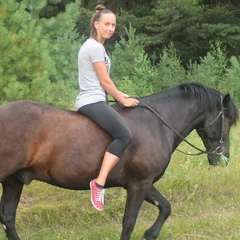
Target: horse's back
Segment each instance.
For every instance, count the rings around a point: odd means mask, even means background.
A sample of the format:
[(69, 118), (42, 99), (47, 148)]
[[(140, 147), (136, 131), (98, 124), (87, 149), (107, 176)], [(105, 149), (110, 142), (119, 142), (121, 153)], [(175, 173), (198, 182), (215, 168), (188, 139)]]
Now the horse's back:
[[(61, 109), (48, 105), (30, 101), (20, 101), (0, 106), (0, 169), (2, 168), (6, 159), (8, 163), (4, 172), (0, 174), (0, 181), (9, 174), (16, 173), (26, 182), (36, 179), (67, 188), (78, 189), (86, 189), (90, 180), (98, 174), (105, 151), (113, 139), (95, 123), (88, 118), (73, 111)], [(108, 186), (124, 185), (123, 181), (128, 182), (130, 177), (133, 182), (134, 176), (138, 179), (143, 178), (156, 168), (161, 168), (161, 164), (159, 160), (162, 147), (164, 134), (159, 135), (158, 133), (161, 127), (157, 118), (153, 117), (152, 113), (143, 108), (124, 108), (115, 106), (115, 108), (128, 124), (133, 134), (133, 140), (121, 158), (121, 160), (111, 172), (109, 176)]]
[[(31, 169), (35, 173), (34, 177), (44, 181), (54, 177), (60, 173), (64, 176), (64, 169), (76, 167), (78, 164), (80, 169), (88, 160), (98, 166), (97, 162), (102, 156), (111, 138), (105, 132), (89, 119), (73, 111), (59, 109), (55, 107), (30, 101), (19, 101), (0, 106), (0, 169), (6, 169), (0, 172), (0, 181), (5, 177), (7, 173), (10, 174), (20, 169)], [(70, 174), (82, 174), (82, 172), (74, 170)], [(5, 164), (6, 160), (8, 164)]]

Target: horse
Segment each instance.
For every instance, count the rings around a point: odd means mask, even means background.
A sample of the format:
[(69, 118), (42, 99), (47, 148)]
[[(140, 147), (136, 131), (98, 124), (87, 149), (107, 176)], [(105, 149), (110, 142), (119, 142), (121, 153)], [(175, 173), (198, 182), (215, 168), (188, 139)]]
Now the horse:
[[(162, 177), (170, 162), (171, 156), (178, 146), (192, 131), (196, 130), (206, 149), (202, 152), (207, 154), (209, 165), (218, 165), (221, 157), (228, 159), (230, 150), (229, 135), (230, 128), (237, 123), (239, 117), (238, 110), (229, 94), (223, 94), (215, 89), (199, 83), (188, 83), (178, 84), (172, 87), (150, 95), (138, 98), (140, 102), (139, 106), (134, 108), (126, 108), (117, 103), (112, 106), (123, 118), (131, 130), (133, 137), (130, 144), (117, 164), (110, 173), (107, 179), (105, 188), (122, 187), (127, 191), (126, 203), (122, 225), (121, 240), (130, 240), (140, 208), (144, 200), (158, 208), (158, 215), (155, 222), (144, 234), (143, 239), (148, 240), (156, 239), (159, 235), (163, 225), (171, 213), (171, 203), (152, 185)], [(32, 180), (42, 181), (62, 188), (76, 190), (88, 190), (90, 181), (96, 177), (99, 171), (104, 153), (113, 138), (88, 118), (72, 110), (62, 109), (50, 105), (27, 100), (21, 100), (0, 105), (0, 181), (2, 185), (2, 195), (0, 205), (0, 220), (8, 240), (20, 240), (15, 225), (16, 211), (24, 185), (30, 184)]]

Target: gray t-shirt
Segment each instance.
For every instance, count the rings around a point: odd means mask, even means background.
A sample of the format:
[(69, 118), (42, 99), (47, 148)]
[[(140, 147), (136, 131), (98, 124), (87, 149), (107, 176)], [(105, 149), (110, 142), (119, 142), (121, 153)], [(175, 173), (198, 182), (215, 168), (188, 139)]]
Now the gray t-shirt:
[(111, 64), (110, 59), (106, 53), (104, 46), (95, 40), (93, 39), (87, 39), (81, 47), (79, 51), (78, 58), (78, 80), (80, 89), (80, 93), (78, 95), (76, 99), (75, 105), (76, 109), (78, 109), (83, 106), (89, 104), (101, 101), (106, 101), (106, 92), (101, 85), (95, 70), (92, 63), (99, 62), (105, 62), (107, 69), (108, 73), (110, 73), (110, 68)]

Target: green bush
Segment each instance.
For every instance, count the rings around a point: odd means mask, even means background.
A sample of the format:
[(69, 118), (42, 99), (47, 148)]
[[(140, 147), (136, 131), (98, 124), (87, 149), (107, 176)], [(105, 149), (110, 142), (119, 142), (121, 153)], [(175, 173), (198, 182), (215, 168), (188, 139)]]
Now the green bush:
[(186, 72), (184, 68), (181, 64), (180, 58), (177, 55), (175, 47), (174, 46), (172, 42), (169, 46), (164, 49), (162, 54), (160, 56), (160, 62), (157, 66), (157, 70), (159, 78), (158, 77), (158, 82), (155, 82), (155, 89), (164, 89), (166, 88), (185, 81)]
[(153, 91), (153, 83), (157, 77), (157, 73), (155, 67), (151, 65), (151, 61), (147, 56), (144, 51), (144, 46), (135, 35), (135, 29), (130, 26), (128, 31), (127, 27), (125, 30), (127, 34), (128, 38), (127, 40), (123, 38), (115, 45), (115, 49), (111, 56), (112, 63), (111, 72), (111, 76), (113, 80), (121, 91), (125, 92), (132, 96), (143, 96), (151, 94)]
[(225, 89), (225, 92), (229, 92), (239, 106), (240, 106), (240, 67), (240, 63), (238, 59), (234, 56), (232, 56), (230, 60), (230, 67), (226, 69), (226, 77), (225, 81), (221, 83), (221, 88)]
[[(79, 7), (81, 2), (77, 1), (66, 5), (66, 10), (48, 18), (43, 18), (43, 11), (47, 5), (47, 0), (33, 1), (25, 0), (18, 2), (13, 0), (5, 1), (1, 0), (0, 17), (0, 30), (1, 34), (0, 45), (1, 56), (0, 61), (0, 103), (24, 99), (29, 99), (56, 105), (60, 107), (73, 108), (78, 87), (77, 80), (77, 57), (78, 51), (86, 35), (80, 36), (76, 33), (76, 25), (89, 25), (89, 19), (92, 12)], [(111, 58), (112, 62), (111, 77), (119, 89), (131, 96), (144, 96), (185, 81), (197, 81), (218, 89), (223, 92), (229, 92), (238, 104), (240, 103), (239, 88), (239, 75), (240, 69), (238, 57), (233, 56), (228, 60), (225, 48), (219, 40), (211, 44), (211, 50), (206, 56), (201, 58), (199, 63), (190, 61), (188, 67), (184, 68), (173, 42), (164, 48), (159, 56), (152, 55), (152, 60), (145, 52), (145, 45), (136, 34), (136, 30), (130, 23), (129, 28), (125, 28), (126, 37), (115, 43), (115, 48), (111, 50)], [(154, 62), (156, 58), (161, 60), (158, 64)], [(109, 46), (107, 40), (106, 45), (107, 51)], [(81, 23), (83, 18), (88, 20)], [(61, 0), (54, 1), (58, 4)]]
[(187, 74), (187, 81), (194, 81), (201, 82), (207, 85), (217, 89), (224, 93), (230, 93), (233, 99), (235, 99), (236, 103), (240, 104), (239, 89), (240, 89), (239, 78), (240, 69), (239, 62), (236, 57), (233, 56), (229, 61), (226, 56), (225, 49), (218, 40), (213, 44), (211, 44), (211, 51), (203, 58), (201, 58), (201, 62), (199, 64), (190, 62), (189, 67)]
[(0, 42), (1, 59), (0, 60), (0, 89), (1, 103), (23, 99), (29, 99), (43, 102), (52, 103), (59, 106), (72, 106), (71, 100), (77, 94), (73, 87), (76, 86), (77, 72), (77, 54), (79, 46), (75, 40), (78, 36), (74, 31), (75, 26), (74, 19), (78, 12), (79, 1), (68, 5), (65, 12), (49, 19), (39, 18), (39, 13), (46, 4), (47, 0), (35, 1), (23, 1), (19, 3), (13, 0), (1, 1), (0, 16), (0, 31), (2, 36)]

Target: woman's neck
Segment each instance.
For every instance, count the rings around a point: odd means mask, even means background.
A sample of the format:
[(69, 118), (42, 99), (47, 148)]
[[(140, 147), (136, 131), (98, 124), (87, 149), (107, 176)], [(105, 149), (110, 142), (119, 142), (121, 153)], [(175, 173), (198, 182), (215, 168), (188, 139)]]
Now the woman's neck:
[(92, 38), (94, 37), (89, 37), (89, 39), (91, 39), (95, 40), (101, 44), (103, 45), (105, 41), (106, 40), (98, 37), (96, 38), (98, 39)]

